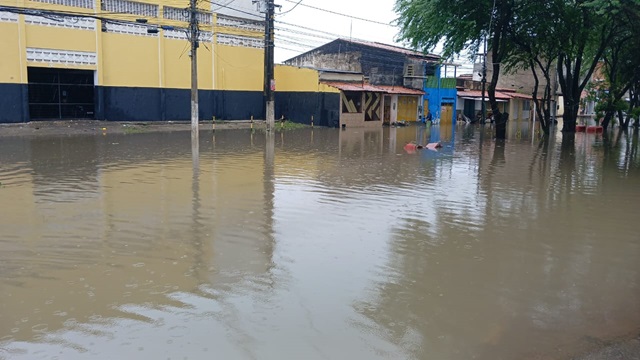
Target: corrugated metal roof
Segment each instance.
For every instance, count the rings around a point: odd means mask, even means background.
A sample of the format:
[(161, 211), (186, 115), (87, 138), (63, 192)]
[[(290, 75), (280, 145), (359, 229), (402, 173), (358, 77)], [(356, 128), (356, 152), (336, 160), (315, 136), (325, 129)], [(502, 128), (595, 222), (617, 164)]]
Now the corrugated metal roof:
[(386, 50), (404, 54), (407, 55), (430, 59), (433, 60), (440, 60), (440, 56), (432, 54), (427, 54), (420, 52), (392, 45), (375, 42), (371, 42), (362, 40), (344, 39), (341, 39), (341, 40), (357, 44)]

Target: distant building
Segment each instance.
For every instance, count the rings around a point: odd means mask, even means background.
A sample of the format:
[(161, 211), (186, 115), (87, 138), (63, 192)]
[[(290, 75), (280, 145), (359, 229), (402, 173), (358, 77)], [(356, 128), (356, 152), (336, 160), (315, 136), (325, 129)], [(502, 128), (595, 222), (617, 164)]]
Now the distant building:
[[(496, 97), (499, 103), (500, 110), (508, 112), (510, 120), (528, 120), (532, 119), (534, 115), (532, 96), (535, 89), (535, 79), (530, 69), (522, 69), (510, 72), (507, 72), (502, 68), (496, 87), (497, 93)], [(553, 63), (550, 69), (551, 78), (552, 106), (552, 116), (559, 116), (562, 102), (560, 89), (557, 79), (556, 67)], [(474, 65), (474, 71), (470, 79), (466, 79), (468, 84), (472, 84), (468, 80), (472, 80), (473, 86), (467, 86), (466, 89), (479, 90), (482, 78), (483, 58), (478, 56)], [(457, 110), (467, 116), (472, 113), (470, 109), (472, 106), (468, 101), (459, 101)], [(493, 74), (492, 61), (491, 53), (489, 53), (486, 60), (487, 64), (486, 73), (487, 88)], [(545, 90), (546, 82), (541, 75), (538, 87), (538, 98), (542, 99)], [(475, 114), (481, 110), (481, 103), (478, 99), (474, 105)], [(486, 109), (490, 112), (490, 106), (488, 102), (488, 92), (486, 92)], [(459, 89), (461, 84), (461, 80), (459, 77), (458, 82)], [(468, 96), (465, 95), (466, 99), (461, 100), (468, 100)]]
[(382, 90), (383, 123), (393, 123), (399, 121), (420, 121), (430, 109), (434, 118), (439, 118), (444, 121), (454, 121), (453, 112), (456, 96), (455, 78), (451, 79), (442, 78), (440, 68), (441, 59), (438, 55), (426, 54), (395, 46), (357, 40), (338, 39), (284, 62), (293, 66), (354, 72), (363, 74), (366, 84)]

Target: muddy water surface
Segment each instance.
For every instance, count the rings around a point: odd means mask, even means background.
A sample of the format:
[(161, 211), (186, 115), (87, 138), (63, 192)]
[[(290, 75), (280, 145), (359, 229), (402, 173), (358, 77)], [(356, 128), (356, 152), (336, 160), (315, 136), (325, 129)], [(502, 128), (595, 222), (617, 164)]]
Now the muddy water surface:
[[(638, 225), (640, 197), (640, 159), (637, 154), (638, 136), (632, 133), (611, 139), (579, 134), (572, 149), (563, 151), (559, 139), (541, 144), (533, 140), (527, 124), (514, 123), (507, 144), (496, 144), (476, 127), (447, 127), (368, 130), (304, 129), (271, 136), (239, 130), (203, 134), (194, 150), (186, 132), (95, 136), (1, 138), (0, 149), (0, 359), (564, 359), (640, 329), (640, 229)], [(409, 141), (443, 141), (442, 150), (407, 153), (402, 147)]]

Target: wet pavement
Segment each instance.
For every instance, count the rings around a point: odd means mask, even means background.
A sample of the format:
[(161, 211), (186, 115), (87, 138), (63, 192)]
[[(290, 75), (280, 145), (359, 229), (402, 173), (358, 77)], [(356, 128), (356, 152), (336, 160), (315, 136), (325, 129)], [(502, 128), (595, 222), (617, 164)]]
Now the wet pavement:
[[(506, 144), (492, 142), (490, 128), (458, 127), (362, 129), (304, 129), (270, 134), (246, 130), (202, 131), (195, 145), (186, 131), (112, 132), (68, 135), (4, 136), (0, 140), (0, 359), (297, 359), (637, 359), (640, 328), (640, 238), (637, 224), (640, 176), (637, 133), (606, 137), (578, 133), (572, 151), (562, 150), (560, 134), (541, 144), (525, 123), (512, 123)], [(440, 140), (444, 148), (407, 153), (402, 147), (411, 140), (422, 144)]]

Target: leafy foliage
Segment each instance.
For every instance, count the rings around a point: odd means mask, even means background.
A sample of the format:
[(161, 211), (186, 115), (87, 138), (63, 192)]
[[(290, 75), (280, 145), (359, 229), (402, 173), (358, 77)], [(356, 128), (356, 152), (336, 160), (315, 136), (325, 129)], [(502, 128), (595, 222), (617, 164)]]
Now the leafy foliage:
[[(399, 38), (409, 42), (414, 48), (426, 51), (431, 50), (437, 45), (442, 45), (444, 58), (466, 51), (477, 54), (482, 38), (487, 36), (492, 56), (494, 73), (489, 86), (489, 98), (495, 111), (493, 93), (502, 66), (507, 71), (530, 69), (537, 83), (542, 83), (544, 87), (539, 106), (543, 118), (550, 122), (551, 98), (556, 95), (550, 85), (557, 75), (564, 98), (565, 115), (565, 131), (574, 132), (581, 97), (599, 63), (612, 54), (614, 44), (625, 50), (618, 53), (618, 59), (624, 59), (625, 63), (617, 63), (617, 76), (612, 76), (611, 84), (618, 84), (617, 78), (632, 79), (630, 71), (640, 68), (632, 59), (640, 59), (640, 53), (635, 53), (634, 45), (639, 39), (619, 41), (625, 27), (627, 35), (640, 33), (636, 24), (640, 23), (640, 0), (409, 0), (397, 0), (395, 9), (399, 15), (398, 23), (401, 29)], [(621, 91), (627, 87), (616, 85)], [(533, 94), (536, 101), (539, 94)]]

